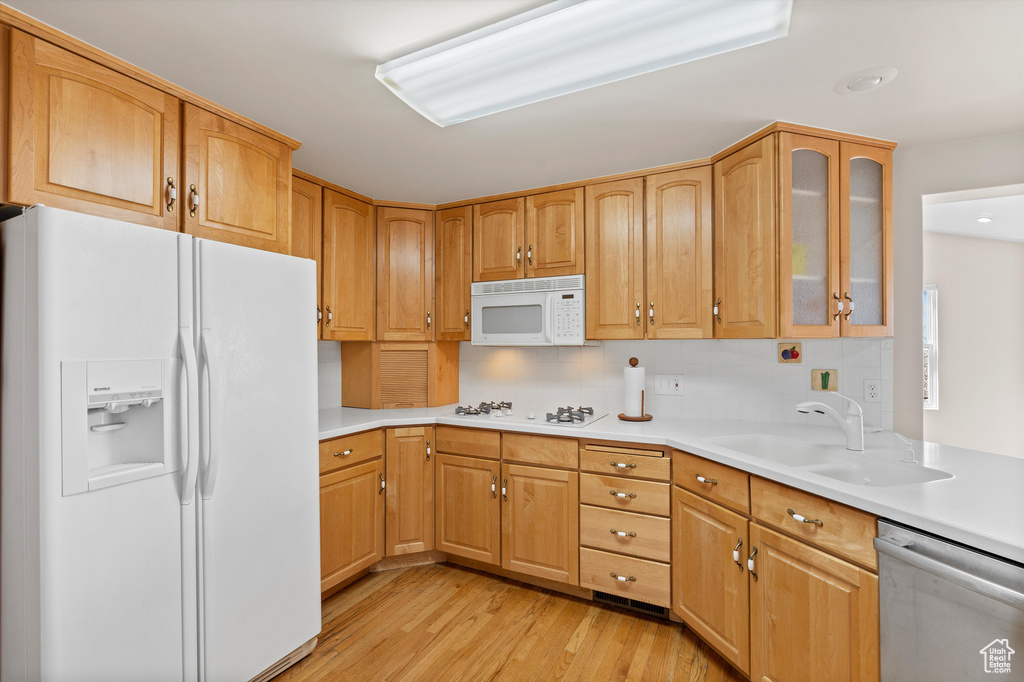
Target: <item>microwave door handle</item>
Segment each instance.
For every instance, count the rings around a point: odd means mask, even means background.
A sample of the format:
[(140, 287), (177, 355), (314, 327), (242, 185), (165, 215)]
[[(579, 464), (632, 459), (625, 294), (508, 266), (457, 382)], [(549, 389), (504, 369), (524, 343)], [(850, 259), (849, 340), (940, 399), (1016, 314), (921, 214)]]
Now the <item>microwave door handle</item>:
[(545, 306), (549, 314), (545, 316), (546, 328), (544, 332), (545, 341), (547, 345), (555, 345), (554, 333), (555, 319), (556, 312), (554, 302), (554, 293), (548, 292), (546, 295), (546, 301)]

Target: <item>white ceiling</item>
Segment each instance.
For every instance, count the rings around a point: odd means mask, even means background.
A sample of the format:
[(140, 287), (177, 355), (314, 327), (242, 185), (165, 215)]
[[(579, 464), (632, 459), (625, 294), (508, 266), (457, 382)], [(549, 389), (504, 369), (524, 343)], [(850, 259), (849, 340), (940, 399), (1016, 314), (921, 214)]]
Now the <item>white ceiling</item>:
[[(890, 139), (911, 146), (1024, 129), (1024, 3), (1017, 0), (796, 0), (788, 38), (553, 99), (442, 129), (420, 117), (374, 79), (375, 65), (545, 3), (536, 0), (4, 0), (11, 6), (186, 88), (304, 142), (294, 166), (377, 199), (437, 203), (523, 189), (706, 157), (776, 119)], [(871, 92), (841, 96), (832, 87), (850, 74), (878, 66), (895, 66), (900, 73), (891, 84)]]
[[(1024, 242), (1024, 184), (1010, 186), (927, 195), (922, 198), (923, 227), (925, 231), (1017, 242)], [(977, 219), (982, 216), (990, 217), (992, 222), (980, 223)]]

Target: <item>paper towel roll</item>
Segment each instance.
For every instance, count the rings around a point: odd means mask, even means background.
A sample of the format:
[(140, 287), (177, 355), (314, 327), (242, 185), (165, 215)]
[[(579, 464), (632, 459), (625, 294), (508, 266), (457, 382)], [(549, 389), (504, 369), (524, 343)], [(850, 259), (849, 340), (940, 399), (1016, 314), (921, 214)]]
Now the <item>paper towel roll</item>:
[(643, 410), (643, 402), (642, 398), (645, 385), (645, 368), (637, 366), (629, 366), (624, 368), (624, 414), (628, 417), (641, 417), (645, 416)]

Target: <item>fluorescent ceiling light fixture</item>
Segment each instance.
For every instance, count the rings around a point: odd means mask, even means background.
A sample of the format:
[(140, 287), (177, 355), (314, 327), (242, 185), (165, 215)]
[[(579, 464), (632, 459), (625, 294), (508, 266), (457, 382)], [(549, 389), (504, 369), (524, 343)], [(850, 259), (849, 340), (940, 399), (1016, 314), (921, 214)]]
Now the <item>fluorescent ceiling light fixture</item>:
[(788, 36), (793, 0), (561, 0), (378, 66), (375, 77), (423, 117), (443, 127), (577, 91)]

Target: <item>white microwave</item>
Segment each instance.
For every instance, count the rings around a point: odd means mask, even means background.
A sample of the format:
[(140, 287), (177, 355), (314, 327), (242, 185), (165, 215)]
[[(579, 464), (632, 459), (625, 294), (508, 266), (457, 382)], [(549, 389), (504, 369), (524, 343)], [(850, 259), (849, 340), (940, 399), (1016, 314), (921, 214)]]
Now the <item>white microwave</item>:
[(585, 344), (585, 277), (581, 275), (472, 283), (471, 289), (472, 299), (472, 344), (491, 346), (580, 346)]

